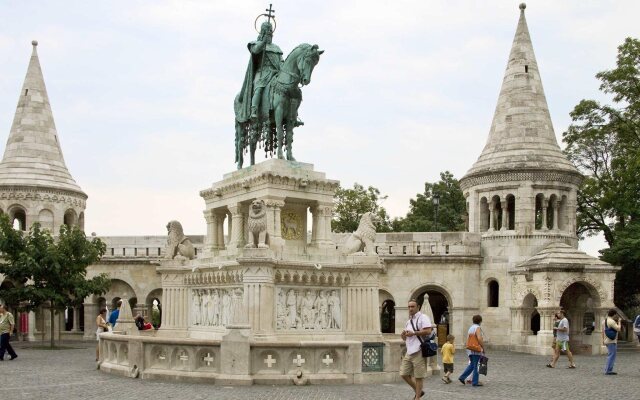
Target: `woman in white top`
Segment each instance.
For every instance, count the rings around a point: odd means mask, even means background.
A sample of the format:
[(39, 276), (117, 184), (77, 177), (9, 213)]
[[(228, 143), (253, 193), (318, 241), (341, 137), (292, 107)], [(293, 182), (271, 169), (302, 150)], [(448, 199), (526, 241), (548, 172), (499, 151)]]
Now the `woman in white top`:
[(106, 308), (102, 308), (96, 318), (96, 322), (97, 328), (96, 335), (98, 342), (97, 346), (96, 347), (96, 361), (100, 360), (99, 359), (99, 334), (108, 331), (108, 327), (107, 323), (105, 319), (107, 310)]

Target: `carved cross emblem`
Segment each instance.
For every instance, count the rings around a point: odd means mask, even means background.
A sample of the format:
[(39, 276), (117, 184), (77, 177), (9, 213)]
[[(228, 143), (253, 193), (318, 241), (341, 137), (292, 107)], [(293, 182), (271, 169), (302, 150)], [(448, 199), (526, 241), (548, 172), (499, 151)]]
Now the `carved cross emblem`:
[(302, 358), (302, 357), (299, 353), (296, 358), (291, 361), (299, 367), (301, 367), (306, 361), (306, 360)]
[(328, 368), (334, 361), (330, 356), (329, 354), (326, 354), (324, 359), (322, 361)]
[(158, 360), (163, 361), (166, 359), (166, 356), (164, 352), (159, 352), (157, 355)]
[(272, 368), (273, 364), (274, 364), (278, 361), (274, 358), (273, 359), (271, 354), (269, 354), (267, 358), (264, 361), (265, 364), (267, 364), (268, 368)]
[(183, 362), (183, 365), (187, 360), (188, 362), (189, 358), (187, 354), (183, 351), (179, 357), (178, 356), (179, 360)]
[(207, 352), (206, 356), (203, 357), (202, 360), (209, 367), (214, 360), (214, 359), (209, 352), (208, 354)]

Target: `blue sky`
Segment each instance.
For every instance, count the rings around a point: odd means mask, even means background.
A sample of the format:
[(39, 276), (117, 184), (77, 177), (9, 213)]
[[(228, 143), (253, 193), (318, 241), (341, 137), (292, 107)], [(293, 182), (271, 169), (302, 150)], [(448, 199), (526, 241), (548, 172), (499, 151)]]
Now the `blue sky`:
[[(206, 231), (203, 215), (204, 203), (197, 193), (233, 169), (233, 99), (240, 88), (248, 59), (246, 43), (257, 38), (252, 22), (269, 4), (261, 1), (202, 1), (176, 0), (154, 1), (48, 1), (2, 0), (0, 6), (3, 23), (0, 36), (0, 130), (8, 135), (31, 51), (31, 39), (39, 40), (38, 50), (67, 166), (87, 195), (86, 230), (101, 235), (162, 235), (168, 219), (181, 220), (187, 233), (202, 234)], [(384, 204), (392, 216), (404, 216), (411, 198), (423, 189), (424, 182), (437, 180), (440, 171), (449, 170), (460, 179), (480, 154), (486, 140), (519, 14), (518, 1), (502, 0), (468, 1), (286, 1), (274, 3), (278, 24), (274, 40), (286, 54), (301, 42), (316, 43), (325, 50), (309, 85), (304, 88), (300, 115), (306, 125), (295, 132), (294, 153), (299, 161), (314, 163), (316, 169), (350, 187), (354, 182), (376, 186), (389, 197)], [(628, 36), (640, 37), (640, 1), (528, 1), (526, 15), (557, 137), (561, 135), (570, 122), (568, 114), (581, 98), (605, 99), (599, 93), (595, 73), (614, 66), (617, 46)], [(582, 246), (593, 255), (602, 242), (592, 240)]]

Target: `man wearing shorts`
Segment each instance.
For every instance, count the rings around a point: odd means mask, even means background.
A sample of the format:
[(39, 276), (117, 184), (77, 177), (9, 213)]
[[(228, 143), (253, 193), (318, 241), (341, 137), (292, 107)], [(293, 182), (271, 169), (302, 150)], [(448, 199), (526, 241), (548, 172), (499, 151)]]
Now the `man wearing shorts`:
[(427, 369), (426, 360), (422, 356), (419, 336), (425, 338), (430, 336), (432, 331), (432, 324), (429, 317), (419, 312), (417, 302), (412, 299), (408, 304), (409, 318), (401, 335), (406, 344), (406, 354), (403, 356), (400, 371), (401, 377), (414, 389), (415, 395), (414, 399), (418, 400), (424, 395), (423, 386), (423, 380), (427, 374)]
[(568, 368), (572, 369), (576, 367), (573, 358), (572, 354), (569, 348), (569, 323), (563, 310), (558, 313), (560, 320), (556, 332), (557, 332), (556, 339), (556, 345), (554, 355), (552, 360), (550, 364), (547, 364), (547, 367), (551, 368), (555, 368), (557, 362), (562, 351), (566, 352), (570, 364)]

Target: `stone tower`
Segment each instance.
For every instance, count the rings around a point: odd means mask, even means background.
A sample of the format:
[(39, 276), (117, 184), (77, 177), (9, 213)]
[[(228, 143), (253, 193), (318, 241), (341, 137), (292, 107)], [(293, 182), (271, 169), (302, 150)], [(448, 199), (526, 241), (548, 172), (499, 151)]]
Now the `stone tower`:
[(33, 50), (22, 89), (19, 96), (17, 108), (0, 167), (0, 211), (8, 214), (11, 221), (22, 230), (27, 230), (34, 222), (38, 222), (44, 227), (56, 234), (62, 224), (77, 225), (84, 230), (84, 213), (87, 196), (81, 189), (68, 171), (63, 157), (37, 52), (37, 41), (32, 41)]
[(582, 176), (562, 152), (557, 143), (525, 17), (525, 5), (521, 3), (519, 20), (508, 61), (498, 101), (486, 145), (478, 159), (460, 182), (466, 197), (469, 217), (469, 231), (481, 233), (500, 248), (500, 243), (511, 247), (514, 240), (518, 241), (521, 254), (512, 254), (518, 258), (525, 257), (533, 254), (550, 241), (562, 241), (577, 247), (575, 231), (576, 219), (576, 195)]

